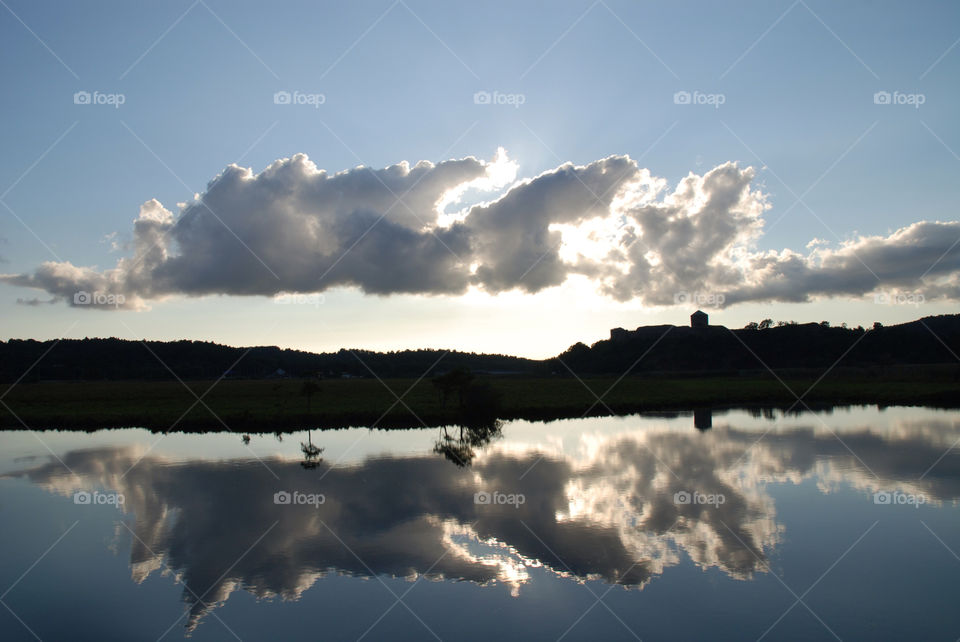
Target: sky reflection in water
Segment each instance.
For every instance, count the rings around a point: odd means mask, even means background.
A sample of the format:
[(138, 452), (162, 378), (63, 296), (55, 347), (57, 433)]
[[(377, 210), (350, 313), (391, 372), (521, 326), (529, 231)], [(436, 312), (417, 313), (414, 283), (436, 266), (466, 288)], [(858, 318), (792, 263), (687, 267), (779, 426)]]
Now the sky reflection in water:
[[(509, 423), (497, 432), (465, 444), (457, 429), (392, 433), (349, 430), (311, 435), (324, 452), (314, 466), (304, 467), (296, 434), (280, 442), (268, 433), (244, 445), (238, 435), (155, 435), (142, 431), (106, 431), (92, 435), (41, 433), (52, 454), (30, 433), (4, 433), (1, 488), (8, 517), (1, 580), (10, 586), (44, 549), (70, 528), (55, 550), (72, 558), (63, 570), (77, 591), (87, 584), (128, 591), (163, 576), (165, 601), (174, 580), (186, 609), (164, 634), (163, 617), (119, 616), (145, 640), (193, 634), (200, 639), (249, 637), (228, 605), (244, 592), (262, 600), (253, 608), (265, 622), (287, 612), (282, 638), (311, 637), (310, 587), (323, 594), (326, 611), (353, 622), (334, 637), (450, 637), (470, 617), (474, 635), (523, 630), (524, 610), (548, 639), (663, 637), (690, 635), (739, 638), (821, 637), (899, 636), (924, 630), (960, 636), (960, 618), (937, 607), (946, 579), (960, 572), (957, 500), (960, 495), (960, 458), (950, 449), (960, 436), (960, 413), (919, 409), (855, 409), (820, 415), (756, 417), (741, 411), (714, 415), (712, 430), (695, 430), (692, 416), (592, 419), (545, 424)], [(68, 603), (41, 604), (57, 579), (40, 565), (2, 598), (12, 614), (0, 619), (4, 639), (56, 637), (38, 612), (72, 612)], [(898, 580), (914, 597), (895, 617), (873, 585), (877, 550), (903, 577)], [(700, 598), (698, 618), (683, 616), (681, 605), (643, 612), (676, 591)], [(397, 602), (419, 580), (435, 580), (431, 607), (414, 607), (414, 595)], [(103, 558), (82, 552), (97, 547), (117, 552), (110, 566), (128, 560), (127, 579), (105, 572)], [(847, 603), (815, 607), (818, 588), (789, 608), (824, 571), (820, 598), (833, 594)], [(776, 595), (752, 598), (758, 609), (730, 613), (731, 590), (743, 599), (759, 590)], [(434, 443), (466, 446), (473, 460), (459, 462), (433, 451)], [(332, 586), (379, 577), (349, 589), (370, 602), (363, 609)], [(568, 608), (566, 593), (581, 583), (584, 602)], [(88, 542), (82, 531), (111, 530), (109, 541)], [(92, 505), (75, 504), (77, 493), (96, 493)], [(144, 611), (178, 614), (165, 606), (140, 604)], [(921, 560), (915, 576), (904, 570), (911, 559)], [(111, 617), (89, 621), (108, 632)], [(466, 593), (453, 582), (464, 580), (475, 587)]]

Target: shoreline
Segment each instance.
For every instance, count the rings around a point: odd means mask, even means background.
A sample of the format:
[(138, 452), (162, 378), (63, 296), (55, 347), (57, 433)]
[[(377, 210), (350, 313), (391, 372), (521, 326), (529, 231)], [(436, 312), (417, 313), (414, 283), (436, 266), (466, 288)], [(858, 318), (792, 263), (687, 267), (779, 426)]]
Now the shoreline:
[[(357, 427), (395, 429), (449, 426), (479, 420), (476, 415), (459, 406), (455, 399), (442, 403), (436, 387), (427, 379), (336, 379), (315, 381), (321, 389), (307, 397), (302, 390), (304, 379), (188, 381), (189, 391), (177, 381), (100, 381), (23, 383), (13, 386), (0, 386), (6, 407), (0, 405), (0, 430), (32, 429), (89, 431), (105, 428), (138, 427), (157, 432), (287, 432), (304, 429), (335, 429)], [(920, 406), (960, 409), (960, 381), (919, 374), (906, 377), (827, 377), (819, 381), (811, 377), (777, 379), (771, 376), (676, 378), (627, 377), (620, 380), (610, 377), (569, 378), (479, 377), (475, 380), (492, 393), (496, 408), (484, 405), (480, 414), (489, 419), (545, 421), (593, 416), (625, 415), (646, 412), (674, 412), (698, 409), (758, 408), (819, 410), (840, 406)]]

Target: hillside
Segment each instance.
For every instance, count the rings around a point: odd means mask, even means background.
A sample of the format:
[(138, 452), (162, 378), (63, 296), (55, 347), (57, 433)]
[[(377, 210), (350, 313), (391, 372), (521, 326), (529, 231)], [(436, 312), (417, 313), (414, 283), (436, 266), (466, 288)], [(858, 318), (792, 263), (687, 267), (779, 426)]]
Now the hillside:
[(610, 338), (588, 346), (579, 342), (555, 358), (541, 361), (510, 356), (427, 349), (384, 352), (342, 349), (332, 353), (311, 353), (272, 346), (244, 348), (199, 341), (168, 342), (89, 338), (79, 340), (41, 341), (12, 339), (0, 343), (0, 382), (14, 382), (26, 372), (23, 382), (50, 380), (169, 380), (175, 377), (186, 380), (233, 379), (256, 379), (280, 376), (337, 378), (348, 377), (419, 377), (432, 368), (430, 376), (463, 367), (479, 374), (570, 376), (570, 370), (581, 376), (594, 374), (725, 373), (771, 369), (827, 369), (839, 361), (843, 368), (854, 368), (957, 363), (960, 352), (960, 315), (943, 315), (887, 327), (846, 329), (815, 324), (792, 324), (764, 329), (728, 329), (724, 327), (646, 326), (632, 331), (613, 329)]
[(786, 325), (764, 329), (743, 329), (731, 330), (721, 326), (698, 328), (670, 326), (648, 326), (629, 331), (613, 329), (610, 338), (591, 345), (576, 344), (558, 357), (553, 369), (559, 373), (568, 367), (579, 374), (602, 374), (623, 373), (632, 367), (631, 373), (656, 372), (727, 372), (763, 369), (827, 369), (838, 362), (844, 367), (865, 367), (957, 363), (960, 352), (960, 315), (943, 315), (892, 326), (869, 329), (832, 327), (814, 323)]
[(373, 371), (379, 377), (418, 377), (436, 363), (434, 374), (458, 367), (491, 374), (532, 373), (543, 363), (517, 357), (436, 350), (407, 350), (387, 353), (344, 349), (334, 353), (314, 353), (279, 348), (275, 346), (242, 348), (201, 341), (182, 341), (170, 342), (88, 338), (79, 340), (41, 341), (13, 339), (0, 343), (0, 382), (14, 381), (29, 370), (23, 381), (64, 380), (168, 380), (173, 378), (171, 371), (184, 380), (216, 379), (223, 375), (231, 379), (253, 379), (279, 376), (302, 377), (369, 377)]

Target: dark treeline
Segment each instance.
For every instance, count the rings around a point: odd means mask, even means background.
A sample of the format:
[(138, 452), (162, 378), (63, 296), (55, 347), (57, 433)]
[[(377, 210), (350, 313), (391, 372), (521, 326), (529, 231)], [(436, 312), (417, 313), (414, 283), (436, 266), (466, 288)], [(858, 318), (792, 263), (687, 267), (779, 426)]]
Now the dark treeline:
[(769, 368), (828, 368), (840, 359), (842, 367), (862, 367), (956, 363), (960, 354), (960, 315), (943, 315), (894, 326), (850, 329), (819, 324), (755, 324), (734, 331), (718, 325), (704, 328), (649, 326), (632, 331), (614, 330), (611, 338), (588, 346), (579, 342), (554, 359), (539, 361), (509, 356), (427, 350), (410, 350), (384, 353), (361, 350), (348, 350), (318, 354), (275, 347), (236, 348), (202, 341), (142, 342), (115, 338), (49, 341), (19, 340), (0, 341), (0, 382), (13, 382), (27, 372), (23, 382), (47, 380), (157, 380), (188, 379), (291, 377), (371, 377), (373, 372), (380, 378), (435, 376), (461, 368), (479, 374), (561, 375), (622, 374), (632, 367), (631, 373), (760, 371)]
[(168, 380), (177, 377), (185, 380), (214, 379), (224, 375), (228, 378), (304, 377), (372, 377), (371, 371), (381, 378), (419, 376), (436, 364), (430, 372), (431, 376), (460, 367), (478, 373), (536, 373), (543, 363), (517, 357), (431, 350), (412, 350), (382, 353), (362, 350), (341, 350), (335, 353), (316, 353), (270, 347), (239, 348), (201, 341), (179, 341), (171, 342), (89, 338), (80, 340), (42, 341), (12, 339), (0, 344), (0, 381), (13, 382), (30, 369), (23, 382), (46, 380)]
[(725, 372), (773, 369), (826, 369), (837, 363), (844, 368), (936, 364), (958, 364), (960, 352), (960, 315), (943, 315), (887, 327), (876, 324), (869, 331), (862, 328), (831, 327), (825, 323), (749, 324), (746, 329), (730, 330), (719, 325), (700, 328), (666, 326), (646, 326), (633, 331), (613, 330), (610, 338), (591, 345), (576, 344), (558, 357), (557, 365), (564, 370), (568, 367), (578, 374), (623, 373), (643, 355), (631, 372)]

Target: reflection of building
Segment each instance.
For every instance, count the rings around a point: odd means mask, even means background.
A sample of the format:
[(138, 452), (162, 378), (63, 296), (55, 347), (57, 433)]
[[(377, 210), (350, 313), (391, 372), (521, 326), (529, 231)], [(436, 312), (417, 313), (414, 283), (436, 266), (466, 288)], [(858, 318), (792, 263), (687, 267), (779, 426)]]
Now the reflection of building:
[(696, 429), (703, 431), (710, 429), (712, 426), (712, 411), (710, 408), (694, 409), (694, 425)]
[(707, 314), (700, 310), (698, 310), (692, 314), (690, 318), (691, 322), (691, 327), (698, 328), (704, 328), (708, 327), (708, 323), (709, 319)]

